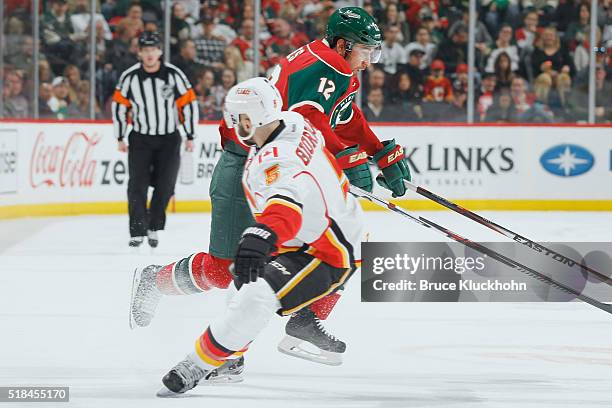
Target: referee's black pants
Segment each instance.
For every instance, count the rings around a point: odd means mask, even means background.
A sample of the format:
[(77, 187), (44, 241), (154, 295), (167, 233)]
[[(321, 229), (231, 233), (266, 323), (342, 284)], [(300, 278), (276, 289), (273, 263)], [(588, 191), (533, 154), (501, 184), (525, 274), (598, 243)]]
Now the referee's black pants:
[[(178, 133), (162, 136), (155, 136), (134, 133), (129, 134), (128, 163), (129, 171), (128, 192), (128, 201), (130, 236), (147, 236), (147, 230), (155, 231), (164, 229), (166, 218), (165, 211), (170, 199), (174, 193), (180, 162), (180, 154), (181, 138)], [(154, 189), (149, 209), (147, 209), (147, 195), (149, 185)]]

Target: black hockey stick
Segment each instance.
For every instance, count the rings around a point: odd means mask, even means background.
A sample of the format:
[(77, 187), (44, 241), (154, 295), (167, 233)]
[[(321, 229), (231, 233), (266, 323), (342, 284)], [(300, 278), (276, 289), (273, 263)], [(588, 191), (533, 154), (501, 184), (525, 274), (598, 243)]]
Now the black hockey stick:
[(399, 214), (425, 227), (434, 229), (455, 241), (463, 244), (504, 264), (552, 286), (564, 292), (572, 295), (586, 303), (611, 314), (612, 314), (612, 305), (601, 302), (553, 279), (533, 269), (480, 244), (472, 241), (464, 237), (421, 216), (413, 216), (404, 209), (390, 202), (384, 200), (351, 184), (350, 191), (354, 196), (365, 199)]
[(531, 240), (498, 224), (483, 217), (478, 214), (463, 207), (422, 187), (413, 184), (405, 180), (404, 181), (405, 186), (412, 191), (470, 219), (517, 242), (527, 246), (536, 252), (552, 257), (555, 260), (570, 267), (577, 266), (606, 284), (612, 287), (612, 279), (604, 274), (553, 250), (541, 244)]

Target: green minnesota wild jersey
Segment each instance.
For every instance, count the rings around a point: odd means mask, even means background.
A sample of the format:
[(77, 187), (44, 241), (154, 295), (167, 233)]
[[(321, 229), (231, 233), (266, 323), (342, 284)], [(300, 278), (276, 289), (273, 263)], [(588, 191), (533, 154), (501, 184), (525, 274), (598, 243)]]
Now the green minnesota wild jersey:
[(291, 53), (276, 66), (270, 78), (281, 94), (283, 99), (283, 110), (292, 110), (304, 105), (311, 105), (326, 115), (329, 119), (329, 124), (333, 130), (337, 125), (349, 122), (353, 116), (352, 105), (359, 87), (359, 81), (351, 70), (349, 65), (336, 51), (332, 49), (322, 40), (316, 40)]

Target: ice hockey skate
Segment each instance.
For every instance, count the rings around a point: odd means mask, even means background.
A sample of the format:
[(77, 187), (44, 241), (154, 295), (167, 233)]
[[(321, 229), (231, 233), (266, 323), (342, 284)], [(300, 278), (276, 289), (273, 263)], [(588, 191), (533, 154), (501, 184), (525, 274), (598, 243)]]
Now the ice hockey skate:
[[(278, 350), (285, 354), (323, 364), (337, 366), (342, 364), (342, 354), (346, 349), (346, 344), (332, 335), (328, 333), (317, 316), (308, 308), (304, 308), (292, 315), (285, 328), (286, 332), (286, 337), (278, 344)], [(307, 348), (303, 347), (309, 343), (311, 345)], [(309, 350), (317, 348), (313, 351)]]
[(140, 246), (141, 246), (144, 241), (144, 237), (142, 236), (138, 236), (134, 237), (131, 237), (128, 245), (132, 248), (136, 248)]
[(156, 280), (157, 272), (163, 267), (159, 265), (149, 265), (143, 269), (138, 268), (134, 271), (130, 307), (130, 328), (133, 329), (136, 327), (145, 327), (149, 325), (154, 316), (158, 304), (162, 296), (161, 292), (156, 288)]
[(159, 240), (158, 236), (157, 231), (149, 230), (147, 232), (147, 237), (148, 243), (151, 248), (156, 248), (159, 244)]
[(213, 370), (205, 370), (200, 367), (193, 361), (194, 357), (189, 355), (169, 371), (162, 379), (164, 386), (157, 394), (158, 397), (167, 398), (178, 397), (185, 392), (194, 388), (198, 385), (214, 385), (235, 383), (243, 381), (242, 373), (244, 369), (244, 356), (237, 359), (227, 360), (225, 364), (218, 368)]

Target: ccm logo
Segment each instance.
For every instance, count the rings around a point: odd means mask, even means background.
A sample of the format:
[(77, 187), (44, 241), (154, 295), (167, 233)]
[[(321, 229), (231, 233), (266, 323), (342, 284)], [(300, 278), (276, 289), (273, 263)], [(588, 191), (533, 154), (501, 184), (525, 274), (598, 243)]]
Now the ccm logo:
[(390, 163), (399, 157), (404, 155), (404, 151), (403, 147), (400, 146), (396, 151), (396, 152), (390, 154), (387, 159), (387, 163)]
[(349, 163), (353, 163), (360, 160), (367, 159), (367, 153), (365, 152), (360, 152), (360, 153), (353, 155), (349, 157)]

